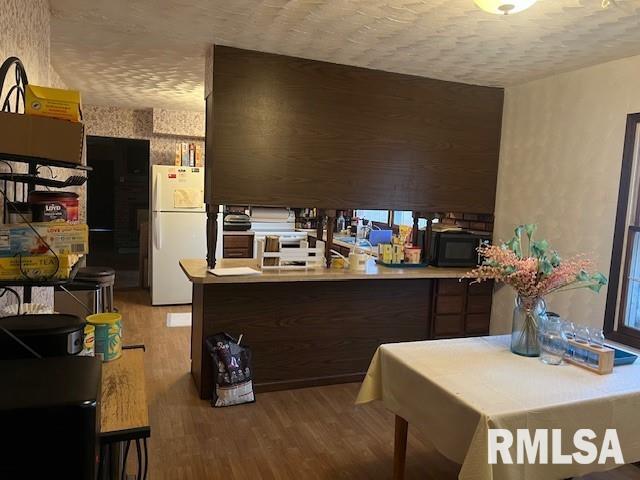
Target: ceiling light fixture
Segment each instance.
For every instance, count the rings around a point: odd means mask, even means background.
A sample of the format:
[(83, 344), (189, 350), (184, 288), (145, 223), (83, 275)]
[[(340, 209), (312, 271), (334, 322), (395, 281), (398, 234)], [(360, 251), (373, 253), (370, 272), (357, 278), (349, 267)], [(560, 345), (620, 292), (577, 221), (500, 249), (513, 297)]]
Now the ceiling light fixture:
[(532, 6), (537, 0), (474, 0), (475, 4), (481, 9), (489, 13), (507, 15), (520, 12)]

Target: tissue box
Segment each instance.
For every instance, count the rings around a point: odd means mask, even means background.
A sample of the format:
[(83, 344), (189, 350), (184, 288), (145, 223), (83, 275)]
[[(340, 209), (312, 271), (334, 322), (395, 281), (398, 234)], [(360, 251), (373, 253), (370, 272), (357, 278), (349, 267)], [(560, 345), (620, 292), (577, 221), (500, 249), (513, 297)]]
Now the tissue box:
[[(32, 224), (38, 233), (47, 243), (57, 255), (79, 255), (88, 253), (88, 226), (84, 224), (73, 224), (58, 222), (43, 222)], [(46, 246), (27, 224), (0, 225), (0, 258), (12, 257), (18, 254), (27, 255), (37, 255), (50, 253)]]
[(80, 91), (59, 89), (39, 86), (28, 84), (25, 91), (25, 113), (31, 115), (50, 117), (77, 122), (81, 121), (81, 100)]

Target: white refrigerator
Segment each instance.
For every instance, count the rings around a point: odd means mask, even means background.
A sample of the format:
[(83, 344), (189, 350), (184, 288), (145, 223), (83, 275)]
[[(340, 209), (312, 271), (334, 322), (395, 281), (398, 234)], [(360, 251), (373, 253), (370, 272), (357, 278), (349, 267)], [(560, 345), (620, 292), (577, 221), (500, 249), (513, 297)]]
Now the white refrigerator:
[(151, 251), (151, 297), (153, 305), (190, 304), (192, 300), (192, 287), (179, 265), (179, 260), (185, 258), (206, 258), (206, 213), (204, 201), (204, 167), (186, 167), (153, 165), (151, 172), (151, 230), (150, 235)]

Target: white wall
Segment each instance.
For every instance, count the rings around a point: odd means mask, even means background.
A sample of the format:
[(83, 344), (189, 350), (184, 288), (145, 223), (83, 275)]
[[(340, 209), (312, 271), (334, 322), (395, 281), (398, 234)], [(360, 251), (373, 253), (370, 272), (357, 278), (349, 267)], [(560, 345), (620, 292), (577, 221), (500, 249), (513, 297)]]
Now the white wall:
[[(640, 55), (554, 76), (506, 89), (504, 108), (496, 206), (494, 238), (503, 240), (512, 237), (512, 227), (519, 223), (537, 222), (541, 234), (564, 256), (587, 253), (596, 261), (598, 269), (608, 276), (609, 270), (624, 138), (626, 114), (640, 112)], [(570, 292), (548, 297), (548, 308), (579, 322), (602, 327), (606, 296), (604, 288), (599, 295), (589, 291)], [(504, 286), (495, 293), (492, 317), (492, 333), (509, 332), (514, 294)]]

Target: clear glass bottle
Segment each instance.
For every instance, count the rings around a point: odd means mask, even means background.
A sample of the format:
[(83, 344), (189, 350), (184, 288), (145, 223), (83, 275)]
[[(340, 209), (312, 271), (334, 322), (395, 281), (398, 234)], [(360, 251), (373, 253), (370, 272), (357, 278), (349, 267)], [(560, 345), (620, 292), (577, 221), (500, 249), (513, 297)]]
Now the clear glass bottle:
[(339, 217), (337, 218), (336, 229), (339, 234), (345, 230), (345, 219), (343, 215), (343, 213), (341, 210)]
[(543, 298), (531, 297), (526, 297), (519, 295), (516, 298), (513, 316), (511, 340), (511, 351), (516, 354), (531, 357), (538, 357), (540, 353), (538, 334), (539, 329), (542, 322), (546, 317), (546, 306)]

